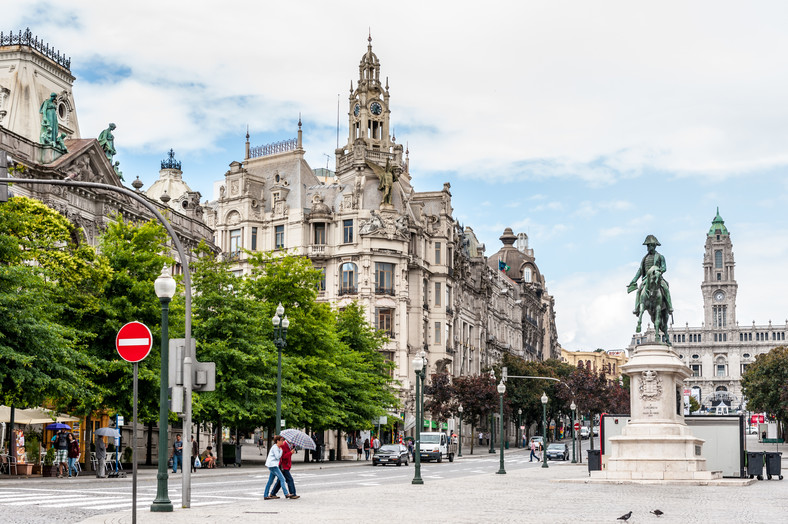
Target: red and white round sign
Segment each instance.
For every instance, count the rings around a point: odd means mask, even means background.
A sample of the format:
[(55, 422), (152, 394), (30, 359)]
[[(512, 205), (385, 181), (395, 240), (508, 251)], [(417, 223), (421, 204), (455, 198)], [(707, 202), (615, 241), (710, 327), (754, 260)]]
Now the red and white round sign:
[(574, 427), (575, 431), (579, 431), (580, 429), (580, 423), (575, 422)]
[(122, 326), (119, 331), (116, 338), (116, 349), (121, 358), (129, 362), (138, 362), (147, 357), (150, 352), (152, 345), (152, 336), (148, 327), (138, 321), (133, 321)]

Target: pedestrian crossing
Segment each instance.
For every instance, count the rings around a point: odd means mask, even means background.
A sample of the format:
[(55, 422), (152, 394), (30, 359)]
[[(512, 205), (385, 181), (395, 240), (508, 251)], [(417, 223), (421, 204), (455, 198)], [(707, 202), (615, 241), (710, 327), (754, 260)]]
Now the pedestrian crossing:
[[(3, 507), (12, 508), (28, 506), (33, 506), (44, 509), (75, 509), (101, 511), (117, 511), (130, 510), (133, 504), (131, 487), (115, 490), (106, 490), (90, 489), (84, 490), (68, 489), (54, 489), (18, 488), (0, 489), (0, 514)], [(215, 494), (192, 494), (191, 507), (209, 506), (229, 504), (245, 501), (252, 501), (261, 500), (262, 496), (259, 489), (245, 493), (237, 493), (233, 496), (226, 496)], [(137, 508), (149, 507), (152, 503), (156, 496), (156, 488), (138, 490), (137, 497)], [(180, 491), (171, 490), (170, 497), (173, 506), (177, 507), (181, 505)]]

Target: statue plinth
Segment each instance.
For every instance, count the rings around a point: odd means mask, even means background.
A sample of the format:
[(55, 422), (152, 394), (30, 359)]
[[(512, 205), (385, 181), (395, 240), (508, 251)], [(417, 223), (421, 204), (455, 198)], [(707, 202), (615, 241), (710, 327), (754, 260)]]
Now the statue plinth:
[(683, 381), (692, 374), (669, 345), (649, 342), (635, 349), (631, 358), (622, 368), (622, 372), (630, 377), (631, 397), (631, 419), (620, 435), (610, 438), (611, 453), (606, 462), (606, 469), (592, 472), (592, 477), (613, 480), (711, 480), (721, 478), (721, 472), (706, 471), (706, 462), (701, 453), (704, 440), (693, 436), (684, 422), (683, 409)]

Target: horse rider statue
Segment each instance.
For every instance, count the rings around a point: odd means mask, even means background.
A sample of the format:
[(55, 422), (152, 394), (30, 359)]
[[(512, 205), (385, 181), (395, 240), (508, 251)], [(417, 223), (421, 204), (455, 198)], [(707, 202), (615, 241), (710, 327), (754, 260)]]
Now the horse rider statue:
[[(659, 327), (663, 328), (667, 340), (667, 317), (673, 314), (672, 302), (668, 283), (662, 276), (666, 271), (666, 262), (664, 256), (656, 251), (656, 246), (661, 245), (654, 235), (649, 234), (643, 243), (647, 248), (647, 253), (642, 260), (635, 276), (629, 284), (627, 289), (628, 293), (637, 290), (635, 304), (634, 314), (639, 317), (637, 332), (640, 332), (640, 319), (644, 311), (648, 311), (657, 330), (657, 336), (659, 336)], [(650, 291), (653, 298), (655, 292), (659, 289), (661, 297), (657, 300), (661, 303), (656, 304), (646, 303), (652, 301), (646, 295), (649, 285), (649, 276), (653, 279), (655, 284)], [(664, 315), (664, 320), (655, 317)], [(638, 281), (642, 277), (639, 286)], [(658, 310), (661, 314), (657, 315)]]

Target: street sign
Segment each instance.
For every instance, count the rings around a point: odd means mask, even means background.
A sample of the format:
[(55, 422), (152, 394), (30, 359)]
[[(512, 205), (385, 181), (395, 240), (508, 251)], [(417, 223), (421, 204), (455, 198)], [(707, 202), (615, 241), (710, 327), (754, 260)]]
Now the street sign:
[(578, 422), (577, 421), (574, 425), (574, 429), (575, 431), (579, 431), (580, 429), (580, 423)]
[(119, 331), (116, 338), (116, 348), (119, 355), (125, 360), (132, 363), (140, 361), (147, 357), (150, 352), (152, 345), (152, 336), (150, 331), (147, 326), (139, 322), (133, 321), (122, 326)]
[(117, 416), (117, 426), (120, 427), (125, 425), (125, 421), (124, 416), (118, 415)]

